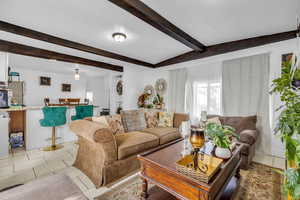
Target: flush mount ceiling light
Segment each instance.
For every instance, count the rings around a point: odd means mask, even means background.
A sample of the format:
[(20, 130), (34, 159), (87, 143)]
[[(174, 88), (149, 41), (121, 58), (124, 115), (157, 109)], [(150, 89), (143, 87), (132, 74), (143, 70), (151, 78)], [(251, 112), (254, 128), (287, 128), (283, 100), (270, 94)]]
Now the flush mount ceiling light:
[(75, 75), (74, 76), (75, 80), (79, 80), (80, 78), (79, 69), (75, 69)]
[(118, 33), (113, 33), (112, 35), (113, 39), (117, 42), (122, 42), (126, 40), (127, 36), (123, 33), (117, 32)]

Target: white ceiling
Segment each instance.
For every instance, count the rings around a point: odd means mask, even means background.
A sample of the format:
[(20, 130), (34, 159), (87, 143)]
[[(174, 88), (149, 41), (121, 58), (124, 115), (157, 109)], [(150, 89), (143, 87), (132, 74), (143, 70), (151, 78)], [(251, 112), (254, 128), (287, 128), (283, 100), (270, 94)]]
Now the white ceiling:
[[(0, 20), (5, 21), (74, 41), (122, 54), (126, 56), (143, 60), (148, 62), (155, 63), (191, 50), (187, 47), (154, 28), (106, 0), (91, 0), (87, 1), (79, 0), (0, 0)], [(152, 8), (177, 26), (204, 44), (208, 45), (267, 34), (287, 31), (295, 29), (296, 19), (297, 12), (300, 15), (300, 0), (294, 0), (215, 0), (144, 0), (142, 1)], [(87, 55), (77, 51), (14, 35), (0, 32), (0, 39), (5, 39), (65, 53), (72, 53), (72, 55)], [(111, 34), (118, 31), (125, 32), (129, 38), (123, 43), (116, 43), (111, 39)], [(101, 61), (106, 61), (101, 56), (87, 56), (92, 57)], [(118, 64), (118, 60), (109, 63)]]

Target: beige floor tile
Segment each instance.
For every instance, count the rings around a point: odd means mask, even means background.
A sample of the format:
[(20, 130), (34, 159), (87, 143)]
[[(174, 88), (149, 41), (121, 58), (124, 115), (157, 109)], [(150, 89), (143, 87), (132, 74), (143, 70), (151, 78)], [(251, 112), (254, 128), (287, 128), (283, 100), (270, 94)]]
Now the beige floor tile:
[(47, 167), (46, 162), (40, 165), (36, 165), (38, 166), (33, 167), (34, 172), (36, 176), (36, 178), (39, 178), (53, 174), (53, 172)]
[(273, 158), (271, 156), (260, 154), (256, 154), (253, 160), (255, 162), (266, 165), (271, 166), (272, 166)]
[(88, 189), (84, 183), (78, 178), (80, 177), (75, 177), (71, 178), (74, 183), (82, 190), (80, 191), (87, 191)]
[(31, 150), (33, 151), (28, 151), (27, 154), (29, 160), (32, 160), (42, 158), (44, 157), (44, 152), (39, 150)]
[(87, 188), (88, 190), (96, 188), (95, 187), (94, 183), (85, 175), (83, 174), (79, 175), (78, 177), (81, 181)]
[(0, 170), (0, 177), (3, 177), (8, 176), (12, 174), (13, 174), (14, 170), (13, 169), (13, 165), (8, 165), (10, 166), (1, 167)]
[(75, 162), (75, 158), (73, 157), (68, 153), (66, 153), (62, 158), (62, 159), (65, 163), (66, 164), (68, 165), (66, 166), (72, 166), (74, 163)]
[(276, 157), (273, 157), (273, 161), (272, 165), (274, 168), (285, 169), (285, 159)]
[(13, 164), (13, 163), (12, 159), (8, 157), (9, 158), (3, 159), (1, 159), (0, 162), (0, 169), (2, 167), (6, 167)]
[(47, 160), (46, 162), (47, 168), (49, 168), (52, 172), (56, 173), (54, 172), (58, 172), (66, 168), (67, 167), (65, 163), (61, 160), (50, 160), (52, 161)]
[(12, 158), (13, 161), (15, 162), (24, 161), (28, 161), (29, 160), (27, 154), (22, 154), (24, 155), (14, 155)]
[(22, 170), (31, 169), (35, 166), (41, 165), (41, 164), (45, 163), (44, 159), (34, 159), (36, 160), (19, 161), (15, 161), (14, 164), (14, 171), (17, 172)]
[(14, 175), (8, 177), (0, 180), (0, 189), (1, 189), (18, 184), (23, 184), (27, 182), (31, 181), (35, 179), (35, 176), (33, 171), (32, 169), (30, 170), (24, 170), (14, 174)]

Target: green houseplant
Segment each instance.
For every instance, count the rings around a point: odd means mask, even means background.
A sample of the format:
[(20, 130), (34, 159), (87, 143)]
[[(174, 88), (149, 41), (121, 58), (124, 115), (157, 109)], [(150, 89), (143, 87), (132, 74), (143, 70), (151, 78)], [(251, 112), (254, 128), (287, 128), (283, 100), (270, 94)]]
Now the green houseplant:
[(280, 113), (280, 114), (275, 130), (275, 134), (279, 135), (282, 141), (285, 146), (286, 157), (287, 161), (287, 169), (282, 173), (285, 177), (283, 188), (289, 199), (296, 200), (300, 199), (300, 132), (300, 104), (299, 87), (295, 83), (299, 75), (300, 71), (297, 67), (298, 66), (296, 56), (293, 54), (293, 58), (289, 61), (282, 63), (282, 72), (281, 76), (273, 81), (273, 88), (271, 93), (275, 93), (280, 95), (280, 98), (283, 103), (284, 104), (277, 109)]
[(212, 140), (216, 147), (217, 147), (215, 152), (216, 156), (227, 159), (231, 157), (231, 153), (230, 148), (231, 142), (230, 138), (232, 137), (236, 137), (235, 130), (233, 127), (229, 126), (222, 125), (214, 123), (208, 123), (206, 126), (206, 127), (205, 131), (209, 138)]

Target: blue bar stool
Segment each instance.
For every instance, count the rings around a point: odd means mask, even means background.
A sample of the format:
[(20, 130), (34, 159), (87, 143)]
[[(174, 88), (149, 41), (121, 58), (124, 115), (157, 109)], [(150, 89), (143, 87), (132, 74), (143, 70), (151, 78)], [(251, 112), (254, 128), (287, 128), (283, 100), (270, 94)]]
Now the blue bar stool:
[(39, 121), (41, 126), (46, 127), (52, 127), (52, 139), (51, 137), (52, 142), (51, 146), (47, 147), (46, 147), (42, 150), (47, 151), (52, 151), (63, 148), (63, 145), (57, 145), (56, 142), (56, 127), (59, 126), (66, 124), (66, 114), (67, 108), (65, 107), (45, 107), (41, 110), (43, 110), (44, 118)]
[(83, 119), (87, 117), (92, 117), (93, 115), (93, 105), (80, 105), (75, 107), (76, 115), (72, 116), (71, 119), (74, 120), (78, 120)]

